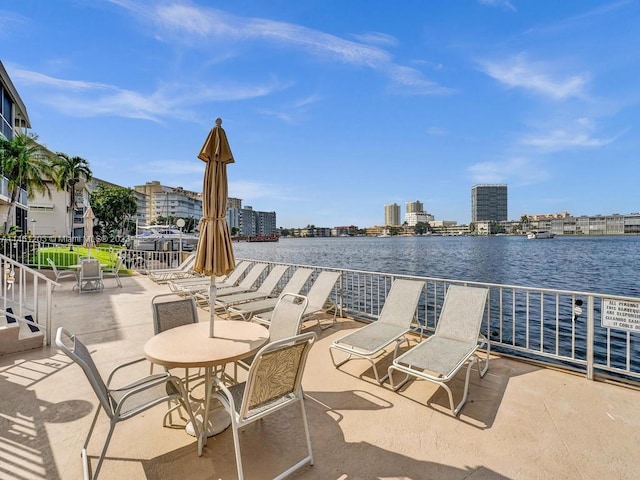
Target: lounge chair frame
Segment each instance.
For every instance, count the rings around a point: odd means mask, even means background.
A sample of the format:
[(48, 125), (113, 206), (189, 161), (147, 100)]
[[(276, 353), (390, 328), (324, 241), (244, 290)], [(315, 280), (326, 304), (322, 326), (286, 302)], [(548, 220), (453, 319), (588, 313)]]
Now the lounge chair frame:
[[(399, 390), (412, 376), (435, 383), (445, 389), (448, 395), (451, 413), (454, 417), (459, 414), (467, 399), (471, 367), (478, 362), (478, 371), (480, 378), (484, 377), (489, 367), (490, 344), (485, 336), (480, 334), (480, 330), (489, 289), (451, 285), (448, 289), (435, 333), (396, 359), (388, 369), (388, 373), (392, 389)], [(459, 403), (455, 406), (451, 388), (446, 384), (467, 364), (463, 394)], [(406, 374), (404, 379), (398, 383), (394, 382), (393, 371), (399, 371)], [(486, 348), (484, 367), (480, 367), (481, 360), (478, 354), (478, 348)]]
[[(410, 346), (406, 335), (410, 330), (425, 285), (423, 281), (399, 279), (394, 281), (378, 318), (375, 322), (368, 324), (349, 334), (334, 341), (329, 347), (330, 356), (335, 367), (338, 368), (351, 359), (365, 359), (371, 364), (377, 383), (382, 384), (390, 374), (380, 375), (374, 360), (384, 354), (386, 347), (395, 342), (393, 356), (395, 360), (401, 343), (406, 342)], [(334, 353), (334, 349), (347, 354), (345, 359), (337, 361)]]

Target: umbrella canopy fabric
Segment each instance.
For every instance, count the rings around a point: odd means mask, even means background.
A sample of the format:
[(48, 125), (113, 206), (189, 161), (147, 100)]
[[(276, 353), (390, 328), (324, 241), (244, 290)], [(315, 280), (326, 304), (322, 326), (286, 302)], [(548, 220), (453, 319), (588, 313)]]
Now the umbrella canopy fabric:
[(194, 268), (196, 272), (211, 276), (210, 301), (210, 336), (213, 337), (213, 327), (215, 292), (215, 277), (227, 274), (235, 268), (235, 261), (230, 234), (226, 218), (228, 188), (226, 168), (228, 164), (234, 162), (225, 131), (221, 126), (222, 120), (218, 118), (204, 143), (198, 156), (206, 165), (203, 184), (203, 216), (200, 221), (199, 226), (200, 235), (197, 246)]
[(83, 215), (84, 221), (84, 238), (83, 245), (88, 248), (91, 248), (95, 246), (93, 231), (94, 225), (94, 220), (95, 216), (91, 207), (92, 206), (88, 206), (85, 211)]

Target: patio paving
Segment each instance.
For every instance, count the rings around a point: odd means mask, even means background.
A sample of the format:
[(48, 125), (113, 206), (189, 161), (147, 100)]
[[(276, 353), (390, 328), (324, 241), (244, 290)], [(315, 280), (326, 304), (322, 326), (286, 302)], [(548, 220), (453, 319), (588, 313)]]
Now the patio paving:
[[(303, 380), (315, 463), (296, 472), (290, 478), (350, 480), (357, 479), (638, 479), (637, 446), (640, 442), (640, 391), (608, 383), (589, 381), (583, 377), (494, 356), (484, 379), (472, 372), (469, 398), (458, 419), (449, 414), (446, 392), (426, 382), (411, 382), (398, 392), (376, 384), (369, 363), (355, 360), (335, 370), (327, 349), (332, 340), (362, 325), (352, 319), (340, 319), (337, 326), (323, 331), (309, 321), (305, 327), (318, 333)], [(0, 479), (74, 480), (83, 478), (80, 451), (98, 402), (81, 370), (53, 346), (0, 357)], [(229, 429), (210, 439), (202, 457), (197, 456), (196, 440), (180, 428), (162, 428), (164, 405), (117, 425), (100, 477), (104, 479), (237, 479), (232, 434)], [(143, 275), (122, 278), (123, 288), (117, 288), (114, 279), (107, 280), (104, 292), (79, 294), (66, 282), (54, 292), (54, 327), (63, 326), (75, 333), (87, 344), (104, 376), (117, 364), (142, 356), (144, 342), (153, 335), (150, 301), (155, 294), (168, 292), (168, 287), (155, 284)], [(304, 442), (296, 406), (249, 426), (242, 434), (243, 460), (247, 479), (269, 479), (303, 456)], [(109, 425), (102, 414), (88, 450), (95, 460)], [(461, 395), (462, 379), (454, 387), (454, 395)], [(208, 320), (208, 312), (200, 310), (201, 321)], [(140, 374), (148, 373), (148, 364), (140, 366)]]

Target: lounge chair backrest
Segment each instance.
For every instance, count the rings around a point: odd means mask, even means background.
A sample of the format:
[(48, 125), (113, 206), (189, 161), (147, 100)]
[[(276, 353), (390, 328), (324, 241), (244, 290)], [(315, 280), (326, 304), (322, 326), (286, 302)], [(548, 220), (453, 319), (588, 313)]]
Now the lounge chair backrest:
[(436, 327), (435, 335), (460, 341), (473, 345), (477, 343), (486, 303), (488, 295), (488, 289), (484, 288), (450, 285), (447, 291), (437, 326)]
[(322, 271), (318, 276), (309, 290), (306, 295), (309, 302), (309, 311), (316, 311), (322, 309), (335, 285), (341, 276), (341, 272)]
[(267, 267), (267, 263), (256, 263), (251, 269), (240, 283), (239, 286), (247, 290), (251, 288), (258, 279)]
[(178, 270), (183, 271), (187, 271), (191, 269), (192, 268), (195, 261), (195, 253), (190, 253), (187, 257), (177, 268)]
[(154, 334), (160, 333), (175, 327), (198, 322), (197, 306), (195, 300), (191, 297), (184, 297), (173, 294), (162, 294), (154, 296), (151, 303), (153, 316)]
[(285, 292), (299, 294), (302, 290), (308, 280), (313, 272), (313, 269), (305, 268), (297, 268), (285, 286), (283, 287), (282, 292)]
[(280, 296), (272, 314), (269, 329), (269, 341), (271, 342), (298, 335), (302, 323), (301, 320), (308, 303), (307, 298), (301, 295), (285, 292)]
[(385, 300), (377, 322), (379, 322), (406, 327), (411, 325), (420, 296), (424, 288), (425, 282), (413, 280), (397, 279), (393, 283)]
[(241, 261), (241, 262), (237, 264), (232, 272), (223, 280), (218, 284), (228, 286), (234, 286), (240, 278), (250, 265), (250, 262), (245, 261)]
[(269, 295), (272, 293), (283, 276), (285, 272), (289, 269), (289, 266), (283, 265), (275, 265), (271, 270), (267, 276), (258, 288), (257, 291), (264, 294)]

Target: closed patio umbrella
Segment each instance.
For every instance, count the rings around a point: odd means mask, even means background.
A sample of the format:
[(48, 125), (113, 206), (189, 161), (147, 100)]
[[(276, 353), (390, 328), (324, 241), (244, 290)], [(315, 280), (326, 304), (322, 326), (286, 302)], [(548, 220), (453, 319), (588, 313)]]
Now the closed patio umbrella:
[(214, 307), (216, 294), (215, 277), (227, 274), (235, 268), (235, 262), (230, 234), (226, 218), (228, 188), (226, 168), (228, 163), (235, 162), (224, 130), (221, 126), (222, 120), (218, 117), (197, 157), (206, 163), (203, 185), (203, 216), (200, 221), (199, 226), (200, 235), (197, 246), (194, 270), (205, 275), (211, 276), (210, 295), (210, 337), (214, 337)]
[(95, 216), (91, 207), (92, 206), (88, 206), (85, 211), (83, 215), (84, 221), (84, 238), (83, 245), (88, 248), (91, 248), (95, 246), (93, 231), (94, 225), (94, 220)]

